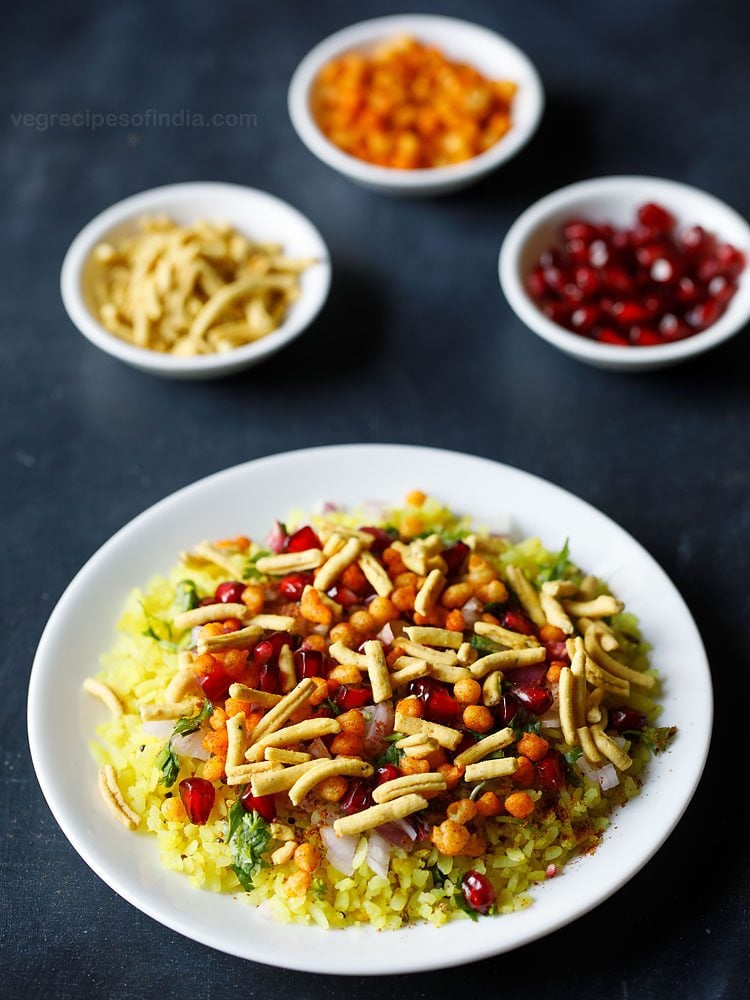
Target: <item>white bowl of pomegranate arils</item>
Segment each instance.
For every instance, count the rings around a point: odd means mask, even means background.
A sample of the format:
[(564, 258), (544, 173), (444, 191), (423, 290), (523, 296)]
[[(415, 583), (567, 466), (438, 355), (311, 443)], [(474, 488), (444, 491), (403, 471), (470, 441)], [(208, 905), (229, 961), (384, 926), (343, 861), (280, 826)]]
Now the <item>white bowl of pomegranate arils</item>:
[(569, 355), (597, 367), (621, 371), (642, 371), (674, 365), (712, 348), (739, 332), (750, 319), (750, 226), (735, 210), (706, 192), (671, 180), (636, 176), (615, 176), (580, 182), (547, 195), (524, 212), (510, 228), (500, 251), (499, 272), (503, 292), (518, 317), (535, 333)]

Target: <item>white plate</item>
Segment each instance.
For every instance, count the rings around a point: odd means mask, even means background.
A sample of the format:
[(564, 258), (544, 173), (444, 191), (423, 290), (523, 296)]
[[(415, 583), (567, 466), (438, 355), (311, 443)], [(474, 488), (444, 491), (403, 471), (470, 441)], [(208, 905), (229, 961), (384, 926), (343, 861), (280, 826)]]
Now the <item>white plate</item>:
[[(658, 565), (624, 530), (582, 500), (532, 475), (479, 458), (439, 450), (383, 445), (353, 445), (292, 452), (234, 467), (181, 490), (140, 515), (105, 544), (80, 571), (61, 598), (42, 636), (31, 675), (28, 710), (30, 747), (39, 782), (55, 817), (76, 851), (111, 888), (148, 915), (188, 937), (231, 954), (282, 967), (322, 973), (379, 974), (424, 970), (460, 964), (510, 950), (571, 922), (611, 895), (642, 867), (666, 839), (684, 811), (698, 783), (708, 749), (712, 720), (712, 691), (707, 661), (698, 631), (679, 593)], [(534, 893), (534, 905), (520, 913), (472, 922), (459, 920), (439, 929), (424, 925), (397, 932), (333, 931), (271, 923), (235, 897), (194, 890), (185, 877), (161, 868), (155, 838), (131, 834), (115, 824), (96, 792), (96, 767), (86, 747), (104, 710), (80, 690), (83, 678), (96, 671), (99, 654), (113, 644), (115, 623), (129, 589), (173, 565), (179, 552), (203, 537), (264, 533), (273, 519), (296, 507), (312, 509), (328, 498), (351, 506), (373, 498), (399, 503), (410, 488), (421, 488), (487, 525), (503, 523), (508, 513), (518, 535), (537, 534), (553, 549), (569, 535), (574, 559), (583, 567), (608, 579), (614, 590), (640, 618), (645, 635), (653, 644), (653, 660), (665, 678), (663, 722), (680, 726), (673, 749), (654, 760), (642, 795), (620, 811), (597, 854), (581, 859)]]

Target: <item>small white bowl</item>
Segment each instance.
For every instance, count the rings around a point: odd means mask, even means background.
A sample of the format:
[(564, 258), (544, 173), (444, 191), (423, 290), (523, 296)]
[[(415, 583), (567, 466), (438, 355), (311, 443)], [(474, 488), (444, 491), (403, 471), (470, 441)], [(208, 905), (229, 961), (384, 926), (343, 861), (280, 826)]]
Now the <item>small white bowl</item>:
[(723, 241), (733, 244), (750, 258), (750, 226), (737, 212), (715, 197), (699, 189), (666, 179), (636, 176), (613, 176), (580, 182), (555, 191), (535, 203), (518, 218), (505, 237), (499, 256), (499, 274), (502, 290), (515, 313), (535, 333), (569, 355), (596, 367), (627, 372), (651, 370), (679, 363), (716, 346), (740, 331), (750, 318), (750, 266), (746, 266), (738, 280), (737, 291), (720, 319), (704, 331), (682, 340), (663, 345), (622, 347), (594, 341), (565, 329), (547, 318), (526, 291), (524, 280), (543, 249), (559, 242), (560, 227), (572, 217), (629, 227), (635, 223), (637, 207), (647, 202), (658, 202), (674, 215), (679, 226), (700, 225)]
[[(524, 53), (502, 36), (486, 28), (456, 18), (427, 15), (396, 15), (361, 22), (332, 34), (313, 48), (298, 66), (291, 80), (288, 97), (289, 112), (294, 127), (305, 145), (320, 159), (339, 172), (368, 188), (399, 196), (436, 196), (462, 188), (478, 180), (515, 155), (529, 140), (537, 128), (544, 106), (543, 86), (535, 67)], [(445, 167), (409, 170), (378, 166), (356, 158), (340, 150), (321, 131), (311, 112), (310, 97), (313, 84), (323, 66), (336, 57), (350, 50), (369, 51), (375, 44), (398, 35), (407, 35), (436, 46), (449, 58), (469, 63), (489, 79), (507, 79), (519, 84), (512, 108), (512, 126), (506, 135), (487, 151), (465, 162)]]
[[(318, 314), (327, 297), (331, 278), (331, 268), (328, 249), (319, 232), (304, 215), (287, 203), (265, 192), (238, 185), (209, 182), (190, 182), (160, 187), (137, 194), (115, 204), (90, 221), (73, 241), (64, 259), (61, 274), (61, 294), (69, 317), (83, 335), (99, 348), (116, 358), (149, 373), (174, 379), (203, 379), (224, 376), (255, 365), (278, 351), (303, 332)], [(301, 273), (301, 296), (290, 307), (282, 325), (264, 338), (229, 352), (187, 357), (180, 357), (134, 346), (108, 332), (96, 318), (87, 296), (87, 268), (93, 248), (103, 240), (116, 240), (135, 232), (139, 220), (143, 215), (164, 213), (177, 223), (188, 224), (203, 219), (226, 221), (253, 240), (281, 243), (287, 256), (300, 258), (313, 257), (317, 262)]]

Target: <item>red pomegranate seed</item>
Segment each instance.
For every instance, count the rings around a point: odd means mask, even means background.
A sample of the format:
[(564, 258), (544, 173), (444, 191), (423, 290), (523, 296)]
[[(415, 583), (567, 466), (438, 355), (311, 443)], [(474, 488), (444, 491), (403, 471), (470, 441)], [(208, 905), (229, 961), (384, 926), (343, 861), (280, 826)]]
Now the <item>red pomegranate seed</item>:
[(310, 677), (319, 677), (323, 676), (323, 654), (321, 651), (308, 649), (298, 649), (294, 654), (296, 673), (299, 680)]
[(225, 671), (217, 661), (214, 668), (210, 673), (202, 676), (198, 679), (198, 683), (206, 697), (211, 701), (216, 701), (225, 697), (230, 687), (234, 682), (232, 677), (228, 674)]
[(448, 575), (456, 575), (462, 572), (470, 552), (468, 545), (461, 541), (456, 541), (445, 549), (441, 554), (447, 565)]
[(690, 304), (697, 300), (699, 293), (698, 289), (694, 281), (686, 275), (679, 279), (676, 291), (676, 296), (678, 301), (684, 304)]
[(628, 340), (616, 331), (608, 328), (603, 328), (597, 334), (596, 339), (603, 343), (607, 343), (617, 346), (628, 346)]
[(568, 325), (571, 313), (571, 307), (566, 303), (555, 301), (544, 303), (542, 310), (549, 319), (558, 324), (564, 326)]
[(561, 294), (565, 302), (572, 308), (573, 308), (583, 300), (583, 293), (576, 283), (568, 283), (565, 286)]
[(385, 530), (379, 527), (371, 526), (364, 526), (361, 530), (366, 533), (372, 535), (375, 540), (370, 550), (379, 557), (385, 549), (389, 547), (393, 539)]
[(461, 890), (467, 905), (472, 909), (481, 914), (487, 914), (494, 903), (496, 897), (494, 889), (488, 878), (474, 870), (468, 870), (461, 881)]
[(520, 611), (515, 609), (506, 609), (503, 613), (500, 620), (503, 627), (512, 631), (527, 635), (533, 635), (535, 632), (533, 624), (527, 616)]
[(279, 594), (291, 601), (299, 601), (306, 586), (312, 585), (313, 579), (312, 574), (306, 573), (293, 573), (283, 578), (279, 584)]
[(285, 547), (285, 551), (290, 552), (297, 552), (315, 548), (322, 549), (322, 544), (313, 528), (308, 525), (301, 528), (288, 537)]
[(267, 822), (273, 822), (276, 818), (276, 811), (275, 796), (272, 794), (260, 796), (253, 796), (250, 785), (248, 785), (242, 793), (240, 797), (240, 802), (245, 811), (250, 812), (255, 811)]
[(562, 270), (556, 267), (551, 266), (543, 268), (543, 275), (545, 283), (550, 290), (557, 292), (562, 292), (567, 280), (565, 275)]
[(426, 717), (431, 721), (452, 720), (460, 713), (461, 707), (458, 701), (450, 695), (447, 689), (439, 682), (431, 678), (421, 678), (410, 683), (408, 689), (410, 695), (414, 695), (423, 703)]
[(619, 301), (615, 301), (610, 312), (611, 316), (620, 324), (624, 326), (629, 326), (650, 318), (650, 310), (646, 308), (638, 302), (633, 300), (624, 300)]
[(376, 773), (376, 784), (380, 785), (393, 780), (401, 776), (402, 772), (398, 767), (392, 764), (386, 764), (377, 768)]
[(215, 801), (215, 790), (213, 784), (208, 780), (198, 777), (190, 777), (182, 780), (179, 785), (179, 794), (190, 822), (196, 825), (204, 825), (207, 821)]
[(574, 311), (571, 317), (571, 325), (575, 328), (584, 332), (590, 332), (597, 322), (600, 314), (600, 310), (598, 306), (593, 304), (589, 305), (581, 306)]
[(532, 664), (525, 667), (514, 668), (512, 672), (513, 683), (519, 685), (540, 686), (543, 682), (549, 666), (545, 662), (536, 664)]
[(362, 598), (349, 588), (337, 584), (327, 592), (328, 596), (344, 607), (350, 607), (362, 602)]
[(526, 288), (532, 298), (539, 299), (546, 293), (546, 284), (544, 278), (543, 270), (538, 266), (526, 276)]
[(638, 326), (633, 326), (630, 331), (630, 339), (633, 344), (637, 346), (655, 346), (663, 343), (663, 339), (653, 330), (649, 328)]
[(676, 221), (674, 217), (665, 209), (661, 206), (654, 203), (648, 203), (641, 206), (637, 213), (637, 218), (641, 224), (655, 231), (666, 234), (671, 232), (675, 225)]
[(594, 268), (588, 267), (579, 267), (574, 271), (575, 282), (584, 297), (589, 297), (594, 295), (598, 292), (600, 285), (598, 274)]
[(590, 245), (588, 249), (588, 260), (591, 266), (595, 268), (604, 268), (610, 261), (610, 248), (604, 240), (596, 239)]
[(646, 724), (647, 719), (645, 715), (632, 708), (618, 708), (610, 710), (609, 717), (609, 726), (617, 732), (621, 733), (627, 730), (641, 731)]
[(705, 302), (700, 302), (687, 312), (685, 316), (687, 323), (698, 331), (705, 329), (717, 320), (723, 308), (717, 300), (708, 298)]
[(622, 268), (614, 266), (610, 266), (603, 269), (601, 278), (603, 286), (609, 291), (618, 294), (633, 291), (633, 283), (631, 278), (627, 271)]
[(513, 695), (509, 693), (505, 693), (501, 697), (500, 701), (495, 711), (498, 724), (502, 727), (508, 726), (520, 709), (520, 705)]
[(598, 231), (596, 227), (588, 222), (580, 220), (572, 220), (565, 224), (562, 230), (563, 239), (567, 241), (578, 240), (589, 242), (598, 237)]
[(370, 807), (372, 804), (372, 797), (369, 787), (362, 781), (354, 780), (349, 782), (349, 787), (345, 795), (340, 801), (340, 807), (344, 815), (351, 815)]
[(265, 663), (261, 668), (259, 674), (259, 685), (261, 690), (267, 693), (276, 694), (280, 693), (280, 680), (278, 667), (269, 663)]
[(544, 643), (547, 653), (548, 661), (560, 661), (564, 663), (569, 663), (570, 659), (568, 654), (565, 640), (553, 640)]
[(692, 226), (683, 230), (679, 236), (679, 241), (685, 250), (689, 251), (704, 250), (709, 249), (708, 242), (708, 235), (704, 229), (700, 226)]
[(246, 584), (238, 581), (228, 581), (218, 585), (215, 592), (215, 600), (224, 603), (242, 603), (242, 597)]
[(576, 264), (583, 264), (587, 263), (589, 255), (587, 243), (580, 239), (573, 239), (565, 243), (565, 248), (566, 254), (570, 261)]
[(716, 249), (716, 256), (718, 261), (728, 272), (731, 277), (737, 277), (744, 268), (745, 264), (745, 255), (735, 247), (729, 244), (721, 244)]
[(543, 714), (553, 705), (553, 697), (550, 691), (544, 687), (527, 684), (514, 684), (512, 690), (514, 695), (524, 708), (532, 714), (538, 716)]
[(372, 693), (371, 688), (366, 686), (356, 687), (345, 685), (341, 685), (334, 690), (331, 696), (331, 700), (343, 711), (347, 711), (360, 708), (372, 702)]
[(554, 751), (550, 751), (544, 758), (536, 763), (537, 776), (541, 787), (544, 791), (553, 792), (559, 791), (565, 785), (565, 769), (560, 755)]

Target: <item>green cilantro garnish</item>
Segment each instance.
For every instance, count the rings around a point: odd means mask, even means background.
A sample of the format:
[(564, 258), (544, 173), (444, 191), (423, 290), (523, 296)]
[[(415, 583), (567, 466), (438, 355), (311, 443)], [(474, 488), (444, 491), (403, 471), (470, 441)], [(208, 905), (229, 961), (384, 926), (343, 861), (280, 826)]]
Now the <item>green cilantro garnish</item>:
[(232, 868), (245, 891), (250, 891), (254, 888), (253, 879), (263, 865), (262, 854), (266, 849), (271, 838), (269, 825), (256, 811), (246, 812), (239, 799), (233, 803), (228, 812), (227, 840), (230, 845), (233, 863)]
[(176, 587), (175, 604), (178, 612), (184, 612), (196, 608), (199, 602), (196, 585), (192, 580), (186, 579), (178, 582)]
[(577, 746), (562, 755), (563, 756), (568, 765), (573, 765), (579, 760), (583, 753), (582, 747)]
[(270, 550), (260, 550), (247, 560), (243, 573), (243, 580), (256, 580), (264, 578), (265, 575), (257, 569), (256, 564), (259, 559), (273, 554)]
[(326, 698), (323, 703), (332, 713), (333, 717), (337, 717), (341, 713), (341, 709), (337, 703), (330, 698)]
[(473, 635), (470, 640), (470, 644), (473, 649), (482, 653), (492, 653), (500, 651), (501, 647), (496, 643), (486, 637), (477, 635)]
[(500, 617), (505, 610), (504, 606), (498, 602), (492, 602), (485, 604), (484, 609), (485, 612), (494, 616), (495, 617)]
[(453, 899), (454, 905), (460, 910), (470, 917), (472, 921), (477, 922), (479, 917), (478, 912), (471, 907), (466, 900), (459, 885), (454, 889)]
[(652, 755), (658, 754), (664, 752), (672, 738), (677, 734), (677, 726), (657, 727), (650, 727), (646, 726), (641, 730), (633, 730), (625, 731), (622, 735), (632, 739), (639, 739), (648, 748)]
[(203, 723), (213, 713), (213, 707), (210, 701), (205, 700), (198, 715), (188, 718), (181, 718), (176, 722), (171, 736), (156, 758), (156, 763), (161, 773), (160, 783), (169, 788), (173, 785), (179, 772), (180, 765), (178, 756), (173, 749), (172, 742), (175, 737), (188, 735), (198, 731)]
[(582, 783), (577, 771), (572, 766), (581, 758), (583, 751), (580, 746), (576, 746), (562, 755), (566, 763), (567, 780), (570, 785), (574, 787), (581, 787)]
[(569, 539), (566, 538), (564, 545), (557, 555), (555, 561), (552, 565), (543, 566), (537, 575), (537, 579), (539, 583), (560, 579), (564, 577), (569, 565)]
[(541, 729), (541, 725), (540, 721), (530, 716), (524, 710), (520, 710), (516, 715), (512, 721), (512, 726), (516, 740), (520, 738), (525, 733), (540, 735)]
[(312, 889), (316, 896), (322, 900), (326, 900), (327, 892), (325, 884), (321, 878), (313, 879)]
[[(171, 629), (168, 623), (152, 616), (148, 613), (143, 602), (139, 602), (146, 620), (147, 628), (141, 632), (142, 636), (155, 640), (166, 649), (176, 650), (177, 646), (171, 639)], [(158, 634), (154, 627), (154, 622), (166, 628), (169, 639), (163, 637)]]
[(376, 763), (377, 766), (381, 766), (387, 764), (391, 764), (398, 765), (403, 755), (403, 751), (398, 749), (395, 744), (395, 742), (391, 742), (387, 749), (377, 758)]

